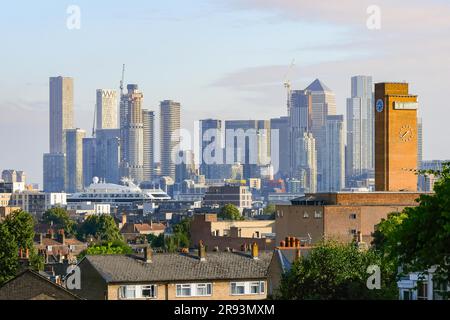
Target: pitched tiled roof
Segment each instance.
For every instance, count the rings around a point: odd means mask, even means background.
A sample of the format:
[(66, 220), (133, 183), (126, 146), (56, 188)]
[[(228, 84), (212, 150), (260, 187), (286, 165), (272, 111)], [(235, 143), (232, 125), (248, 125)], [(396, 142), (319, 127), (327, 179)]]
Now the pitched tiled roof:
[(37, 272), (30, 270), (25, 270), (12, 279), (5, 283), (0, 288), (0, 300), (79, 300), (80, 298), (64, 288), (52, 282), (48, 279)]
[(134, 227), (138, 232), (153, 231), (158, 231), (166, 229), (164, 228), (166, 227), (162, 224), (158, 223), (152, 223), (152, 225), (146, 223), (144, 224), (135, 224)]
[(167, 253), (157, 254), (153, 254), (152, 263), (146, 263), (139, 258), (130, 256), (120, 255), (108, 255), (86, 256), (79, 264), (83, 264), (86, 260), (99, 272), (106, 282), (132, 282), (155, 281), (174, 281), (236, 279), (259, 279), (267, 276), (267, 272), (273, 253), (272, 251), (261, 251), (259, 255), (259, 259), (252, 259), (248, 254), (239, 252), (212, 252), (207, 254), (206, 261), (200, 261), (197, 256), (190, 254)]

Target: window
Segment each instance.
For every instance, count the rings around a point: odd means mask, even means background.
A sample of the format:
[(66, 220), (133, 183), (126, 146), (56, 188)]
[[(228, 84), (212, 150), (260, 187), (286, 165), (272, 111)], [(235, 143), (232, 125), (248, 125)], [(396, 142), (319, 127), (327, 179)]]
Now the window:
[(358, 217), (357, 216), (356, 214), (350, 214), (349, 219), (354, 220)]
[(403, 297), (402, 295), (402, 300), (411, 300), (411, 291), (409, 290), (404, 290), (402, 291)]
[(231, 283), (231, 294), (234, 295), (244, 295), (245, 293), (245, 283)]
[(119, 289), (119, 298), (122, 299), (152, 299), (157, 298), (157, 286), (155, 285), (147, 285), (137, 286), (131, 285), (133, 286), (121, 286)]
[(447, 285), (436, 280), (435, 282), (433, 278), (433, 300), (444, 300), (445, 295), (447, 292)]
[(351, 235), (356, 235), (357, 234), (357, 230), (355, 229), (351, 229), (350, 232)]
[(314, 218), (315, 218), (317, 219), (322, 218), (322, 212), (320, 211), (315, 211)]
[(136, 297), (136, 287), (134, 286), (123, 286), (119, 288), (119, 295), (120, 299), (135, 299)]
[(417, 299), (420, 300), (428, 300), (428, 287), (427, 283), (423, 282), (418, 282), (417, 287), (418, 285), (417, 293)]
[(260, 292), (260, 283), (258, 282), (254, 282), (250, 283), (250, 293), (253, 294), (259, 294)]
[(265, 282), (263, 281), (254, 281), (250, 282), (232, 282), (230, 283), (231, 295), (261, 295), (265, 293)]
[(196, 296), (208, 296), (212, 294), (212, 284), (197, 284), (196, 287)]
[(204, 296), (208, 296), (212, 295), (212, 284), (210, 283), (200, 283), (198, 284), (177, 284), (176, 287), (176, 296), (179, 297), (187, 297)]
[(155, 298), (157, 297), (156, 292), (156, 286), (154, 285), (148, 285), (146, 286), (142, 286), (141, 293), (142, 298)]
[(303, 218), (306, 218), (304, 219), (309, 218), (309, 213), (305, 211), (303, 215)]

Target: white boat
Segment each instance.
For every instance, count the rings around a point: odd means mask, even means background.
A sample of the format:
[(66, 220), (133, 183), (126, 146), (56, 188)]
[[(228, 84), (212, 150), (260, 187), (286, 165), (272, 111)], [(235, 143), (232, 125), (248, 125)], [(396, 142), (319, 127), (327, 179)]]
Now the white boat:
[(107, 183), (94, 176), (93, 183), (82, 192), (71, 194), (67, 196), (67, 203), (85, 202), (89, 201), (95, 203), (107, 203), (115, 207), (134, 207), (138, 205), (142, 205), (146, 202), (157, 202), (171, 199), (162, 189), (141, 189), (129, 179), (122, 179), (122, 185)]

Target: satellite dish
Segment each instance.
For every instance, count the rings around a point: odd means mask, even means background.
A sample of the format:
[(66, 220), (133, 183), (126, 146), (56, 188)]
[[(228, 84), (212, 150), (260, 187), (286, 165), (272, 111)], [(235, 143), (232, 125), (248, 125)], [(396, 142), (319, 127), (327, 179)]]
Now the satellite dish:
[(100, 183), (99, 182), (99, 178), (98, 177), (94, 177), (93, 179), (93, 183), (96, 184)]

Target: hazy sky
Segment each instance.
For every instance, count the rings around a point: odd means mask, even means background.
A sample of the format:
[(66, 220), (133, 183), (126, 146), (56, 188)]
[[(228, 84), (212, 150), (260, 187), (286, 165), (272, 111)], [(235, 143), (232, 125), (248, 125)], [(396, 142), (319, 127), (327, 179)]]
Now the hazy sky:
[[(123, 62), (127, 66), (126, 83), (138, 83), (144, 94), (144, 107), (157, 111), (161, 100), (172, 99), (182, 103), (182, 126), (190, 129), (194, 120), (210, 117), (225, 119), (268, 118), (284, 115), (286, 109), (283, 82), (291, 60), (295, 57), (297, 65), (290, 76), (295, 89), (302, 89), (318, 77), (336, 92), (339, 113), (345, 113), (345, 100), (350, 92), (350, 77), (357, 74), (373, 75), (375, 81), (408, 81), (412, 94), (418, 94), (424, 125), (424, 159), (450, 159), (450, 113), (447, 95), (450, 78), (450, 3), (446, 0), (333, 0), (187, 0), (69, 1), (15, 1), (4, 2), (0, 11), (0, 134), (1, 140), (0, 169), (10, 168), (27, 171), (30, 182), (42, 182), (42, 154), (48, 151), (48, 77), (60, 75), (75, 77), (75, 113), (76, 125), (91, 132), (96, 88), (118, 88)], [(68, 5), (78, 5), (81, 10), (81, 30), (69, 30), (66, 26)], [(381, 8), (381, 30), (369, 30), (366, 26), (368, 6), (373, 4)]]

